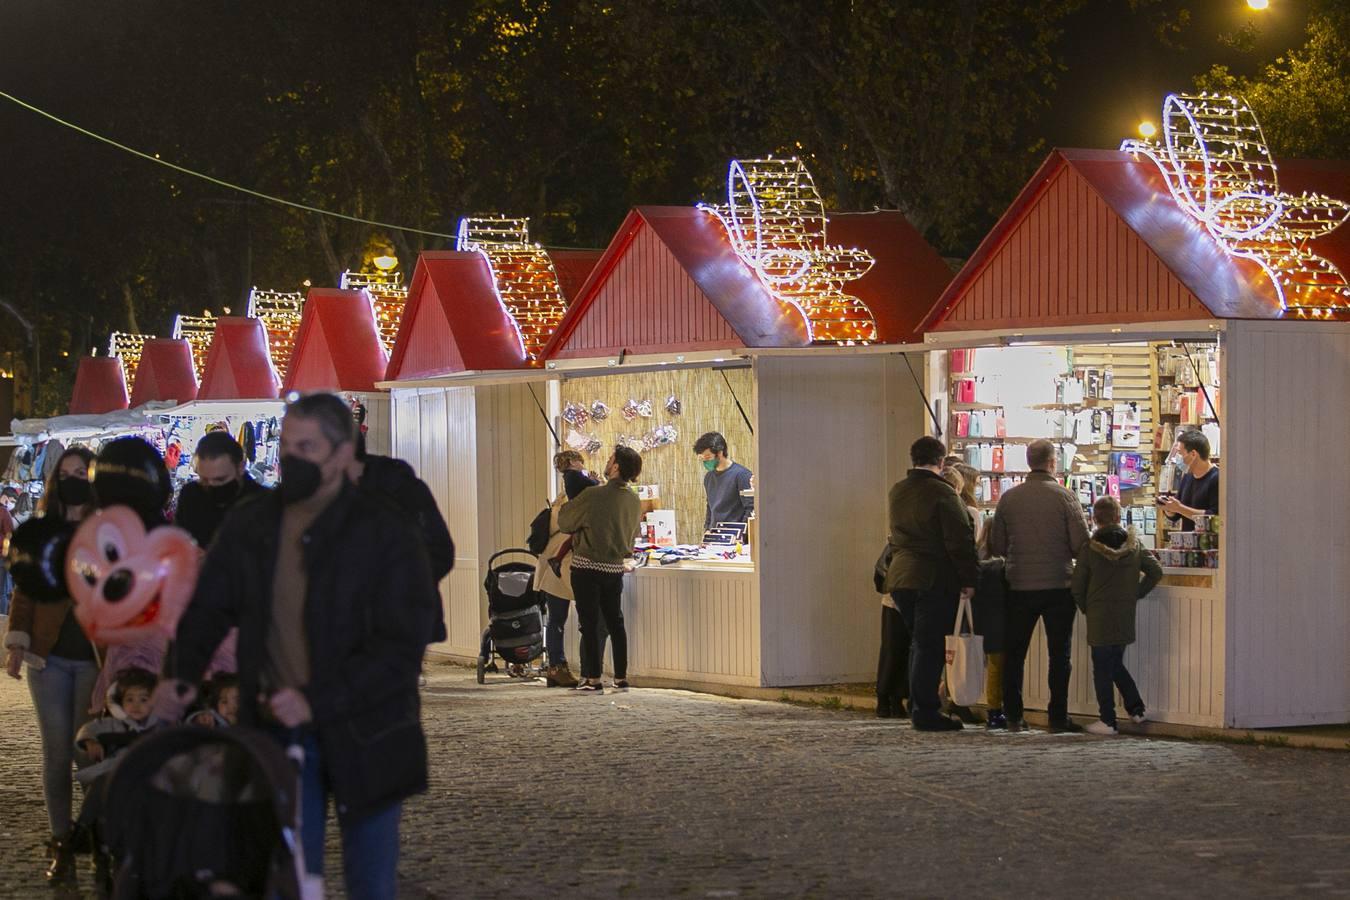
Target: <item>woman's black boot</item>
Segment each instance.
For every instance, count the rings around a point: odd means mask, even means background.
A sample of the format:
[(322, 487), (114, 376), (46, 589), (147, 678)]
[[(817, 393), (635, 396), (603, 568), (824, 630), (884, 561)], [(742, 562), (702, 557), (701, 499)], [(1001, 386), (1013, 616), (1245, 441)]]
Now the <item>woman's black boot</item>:
[(53, 884), (66, 884), (72, 882), (75, 876), (75, 856), (70, 833), (60, 838), (55, 837), (47, 844), (51, 860), (46, 872), (46, 879)]

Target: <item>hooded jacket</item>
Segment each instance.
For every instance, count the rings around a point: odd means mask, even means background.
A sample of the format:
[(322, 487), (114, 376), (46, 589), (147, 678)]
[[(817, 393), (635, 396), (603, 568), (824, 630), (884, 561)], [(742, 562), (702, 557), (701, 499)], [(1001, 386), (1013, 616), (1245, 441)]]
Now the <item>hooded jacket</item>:
[(1092, 646), (1128, 645), (1136, 640), (1135, 609), (1137, 601), (1149, 593), (1162, 578), (1162, 569), (1152, 555), (1140, 547), (1134, 536), (1117, 524), (1098, 529), (1080, 553), (1072, 578), (1071, 586), (1076, 604), (1086, 615), (1088, 644)]

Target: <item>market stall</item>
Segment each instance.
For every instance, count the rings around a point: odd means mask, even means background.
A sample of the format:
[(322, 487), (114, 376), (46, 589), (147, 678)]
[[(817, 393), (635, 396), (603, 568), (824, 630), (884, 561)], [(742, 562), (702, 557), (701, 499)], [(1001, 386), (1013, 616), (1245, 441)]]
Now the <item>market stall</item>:
[(125, 373), (119, 360), (114, 357), (87, 356), (80, 358), (69, 407), (70, 415), (100, 414), (120, 409), (128, 409), (129, 401)]
[[(1338, 268), (1350, 264), (1348, 235), (1329, 231), (1346, 211), (1308, 191), (1350, 198), (1350, 164), (1288, 161), (1247, 160), (1251, 167), (1221, 186), (1207, 176), (1228, 163), (1188, 164), (1177, 152), (1205, 153), (1204, 145), (1172, 136), (1168, 144), (1120, 151), (1055, 150), (948, 288), (922, 327), (930, 353), (929, 384), (945, 440), (982, 473), (979, 493), (986, 515), (1026, 471), (1026, 443), (1050, 438), (1060, 450), (1060, 473), (1085, 506), (1102, 493), (1118, 497), (1143, 545), (1154, 548), (1166, 572), (1162, 587), (1138, 606), (1139, 639), (1126, 656), (1154, 719), (1200, 725), (1246, 727), (1343, 722), (1350, 718), (1350, 612), (1343, 601), (1350, 527), (1333, 498), (1350, 492), (1350, 477), (1336, 465), (1301, 474), (1286, 462), (1350, 440), (1346, 418), (1321, 412), (1320, 393), (1350, 385), (1350, 301)], [(1218, 515), (1185, 532), (1169, 525), (1157, 504), (1179, 481), (1177, 437), (1189, 429), (1205, 434), (1221, 474)], [(1241, 188), (1267, 197), (1266, 217), (1276, 208), (1323, 221), (1295, 241), (1251, 232), (1235, 245), (1224, 197)], [(1075, 635), (1070, 712), (1096, 712), (1082, 618)], [(1221, 98), (1183, 98), (1193, 115), (1177, 129), (1205, 128), (1207, 113), (1246, 124), (1239, 105)], [(1028, 707), (1047, 703), (1044, 648), (1038, 631), (1026, 674)]]
[[(885, 491), (903, 469), (898, 448), (921, 430), (922, 403), (914, 383), (896, 391), (906, 360), (868, 345), (906, 340), (944, 286), (950, 271), (898, 213), (825, 214), (803, 167), (789, 160), (736, 163), (740, 191), (763, 190), (766, 178), (798, 192), (792, 209), (774, 212), (766, 203), (762, 239), (748, 236), (732, 208), (640, 207), (631, 212), (542, 350), (543, 368), (525, 366), (517, 348), (514, 371), (498, 358), (462, 357), (456, 375), (423, 371), (393, 386), (396, 454), (419, 460), (424, 476), (441, 468), (465, 473), (454, 491), (473, 498), (481, 554), (522, 542), (529, 522), (554, 488), (549, 461), (557, 443), (583, 451), (591, 468), (600, 468), (616, 442), (641, 448), (644, 458), (643, 489), (663, 515), (647, 525), (669, 527), (659, 549), (624, 579), (633, 674), (647, 683), (777, 685), (868, 679), (875, 670), (878, 608), (869, 573), (885, 537)], [(691, 447), (707, 430), (725, 435), (732, 458), (755, 472), (753, 525), (742, 548), (705, 546), (703, 471)], [(464, 618), (447, 652), (475, 656), (483, 603), (475, 583), (451, 600)], [(435, 339), (434, 325), (419, 326), (410, 302), (408, 359), (414, 359), (413, 341)], [(510, 336), (499, 311), (484, 301), (485, 333)]]

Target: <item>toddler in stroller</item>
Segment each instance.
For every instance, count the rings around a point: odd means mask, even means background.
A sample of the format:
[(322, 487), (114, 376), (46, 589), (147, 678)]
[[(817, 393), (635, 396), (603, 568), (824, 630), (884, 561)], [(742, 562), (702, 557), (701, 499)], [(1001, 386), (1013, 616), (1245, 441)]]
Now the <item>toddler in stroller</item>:
[(477, 682), (482, 685), (487, 671), (496, 671), (495, 657), (499, 656), (506, 662), (508, 674), (514, 677), (532, 678), (536, 673), (532, 664), (544, 655), (543, 620), (543, 598), (532, 586), (537, 562), (509, 562), (497, 564), (498, 559), (513, 554), (525, 555), (534, 560), (536, 555), (525, 549), (514, 548), (497, 552), (489, 560), (484, 586), (488, 597), (489, 624), (483, 633), (477, 665)]

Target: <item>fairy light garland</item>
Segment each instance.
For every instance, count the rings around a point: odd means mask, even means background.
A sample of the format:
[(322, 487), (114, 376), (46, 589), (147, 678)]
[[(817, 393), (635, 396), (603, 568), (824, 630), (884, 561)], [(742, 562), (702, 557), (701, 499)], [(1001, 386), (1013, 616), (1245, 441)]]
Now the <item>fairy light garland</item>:
[(844, 291), (844, 285), (865, 275), (876, 261), (866, 250), (828, 245), (824, 204), (809, 171), (799, 158), (732, 160), (727, 174), (727, 204), (723, 206), (700, 204), (699, 208), (716, 217), (724, 226), (735, 251), (776, 298), (797, 308), (806, 320), (809, 340), (814, 343), (865, 344), (878, 340), (875, 319), (864, 301)]
[(551, 258), (543, 248), (529, 239), (528, 218), (491, 217), (463, 218), (459, 224), (456, 249), (463, 252), (479, 252), (487, 262), (492, 274), (496, 296), (516, 333), (525, 360), (537, 360), (543, 348), (555, 331), (567, 308)]
[(134, 380), (146, 341), (155, 337), (154, 335), (115, 331), (111, 333), (109, 342), (108, 355), (120, 359), (126, 383), (131, 384)]
[(261, 319), (267, 334), (270, 357), (279, 381), (284, 381), (300, 326), (305, 298), (304, 293), (261, 290), (255, 287), (251, 290), (246, 314), (250, 317)]
[(1280, 191), (1277, 170), (1256, 115), (1244, 101), (1233, 96), (1168, 94), (1163, 106), (1161, 138), (1150, 140), (1126, 139), (1120, 150), (1144, 155), (1157, 166), (1178, 205), (1203, 225), (1230, 255), (1255, 261), (1270, 278), (1283, 311), (1302, 318), (1327, 318), (1350, 310), (1350, 283), (1335, 264), (1308, 249), (1307, 242), (1330, 233), (1350, 217), (1350, 204), (1315, 193), (1290, 194)]
[(371, 299), (374, 317), (381, 341), (387, 354), (392, 353), (408, 294), (408, 288), (402, 284), (401, 273), (392, 271), (362, 272), (347, 271), (342, 274), (340, 284), (343, 289), (354, 290), (365, 290)]
[(186, 340), (192, 352), (194, 370), (199, 381), (202, 377), (208, 353), (214, 334), (217, 317), (208, 312), (200, 316), (178, 315), (175, 319), (172, 338)]

